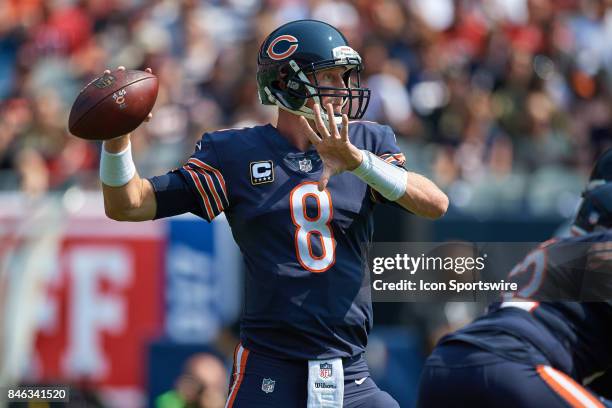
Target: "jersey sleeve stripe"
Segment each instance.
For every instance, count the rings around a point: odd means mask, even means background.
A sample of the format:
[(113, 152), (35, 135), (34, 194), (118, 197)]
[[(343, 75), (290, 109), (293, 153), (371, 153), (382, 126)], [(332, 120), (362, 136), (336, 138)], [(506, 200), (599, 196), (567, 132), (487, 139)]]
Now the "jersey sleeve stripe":
[(195, 172), (195, 171), (191, 169), (187, 166), (183, 166), (183, 169), (189, 174), (201, 197), (205, 207), (207, 214), (209, 222), (214, 218), (214, 214), (208, 197), (201, 183), (199, 178)]
[(395, 154), (387, 153), (389, 154), (384, 154), (379, 156), (380, 158), (389, 163), (401, 166), (405, 163), (406, 160), (404, 154), (400, 153)]
[(230, 204), (227, 196), (226, 186), (224, 178), (219, 170), (207, 164), (196, 158), (190, 158), (188, 162), (211, 172), (215, 175), (221, 187), (221, 189), (227, 203)]
[(511, 299), (518, 299), (514, 300), (505, 301), (501, 303), (500, 308), (515, 307), (526, 311), (531, 313), (539, 306), (539, 302), (533, 301), (526, 299), (518, 297), (514, 297)]
[(604, 408), (604, 405), (601, 403), (587, 390), (579, 384), (563, 373), (549, 366), (539, 365), (537, 368), (537, 372), (546, 384), (550, 387), (572, 407), (575, 408)]
[(223, 211), (224, 209), (221, 199), (215, 187), (214, 182), (210, 174), (198, 167), (191, 169), (195, 172), (202, 175), (206, 181), (206, 184), (210, 193), (212, 193), (212, 197), (213, 197), (217, 208), (219, 213)]

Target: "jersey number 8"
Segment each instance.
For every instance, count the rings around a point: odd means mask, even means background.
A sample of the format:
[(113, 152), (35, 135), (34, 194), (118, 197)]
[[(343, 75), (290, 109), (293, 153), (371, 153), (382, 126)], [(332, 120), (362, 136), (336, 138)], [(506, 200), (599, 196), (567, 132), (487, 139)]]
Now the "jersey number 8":
[[(335, 242), (330, 225), (333, 214), (333, 208), (330, 193), (326, 190), (322, 192), (318, 191), (317, 182), (304, 182), (295, 187), (290, 194), (290, 208), (292, 220), (296, 228), (294, 238), (297, 257), (302, 267), (311, 272), (320, 273), (327, 271), (335, 263)], [(317, 205), (317, 214), (311, 218), (306, 211), (307, 198), (314, 199)], [(313, 239), (318, 239), (320, 243), (321, 255), (315, 255), (312, 246)]]

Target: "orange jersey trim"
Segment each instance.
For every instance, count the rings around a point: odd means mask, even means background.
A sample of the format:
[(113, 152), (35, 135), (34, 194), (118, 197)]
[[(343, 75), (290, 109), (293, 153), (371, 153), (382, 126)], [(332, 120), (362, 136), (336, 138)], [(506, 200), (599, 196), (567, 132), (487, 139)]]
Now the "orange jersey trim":
[(605, 408), (603, 404), (596, 399), (591, 393), (567, 375), (549, 366), (539, 365), (537, 368), (537, 372), (546, 384), (550, 387), (573, 408)]

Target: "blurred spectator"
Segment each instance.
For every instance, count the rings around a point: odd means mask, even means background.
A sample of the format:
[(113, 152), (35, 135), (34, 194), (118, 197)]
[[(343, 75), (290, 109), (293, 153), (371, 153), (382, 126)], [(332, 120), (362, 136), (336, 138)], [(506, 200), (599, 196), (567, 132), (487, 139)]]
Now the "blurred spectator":
[(228, 374), (222, 362), (215, 356), (211, 354), (200, 353), (191, 357), (186, 363), (183, 372), (177, 380), (174, 389), (163, 394), (156, 399), (155, 404), (156, 408), (222, 408), (225, 404), (227, 393), (227, 382)]

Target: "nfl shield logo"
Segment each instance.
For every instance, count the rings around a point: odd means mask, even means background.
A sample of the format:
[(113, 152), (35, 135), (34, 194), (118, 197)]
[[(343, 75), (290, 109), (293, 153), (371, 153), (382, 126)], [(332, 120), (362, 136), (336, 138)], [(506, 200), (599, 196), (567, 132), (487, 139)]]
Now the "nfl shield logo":
[(328, 378), (332, 377), (333, 370), (332, 369), (332, 365), (328, 363), (324, 363), (320, 364), (320, 377), (323, 378)]
[(310, 172), (312, 169), (312, 163), (310, 159), (304, 158), (306, 159), (299, 160), (298, 162), (300, 171), (306, 172)]
[(262, 384), (261, 389), (266, 393), (270, 393), (274, 391), (275, 385), (275, 381), (271, 379), (265, 378), (264, 378), (262, 382)]

